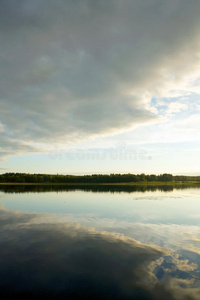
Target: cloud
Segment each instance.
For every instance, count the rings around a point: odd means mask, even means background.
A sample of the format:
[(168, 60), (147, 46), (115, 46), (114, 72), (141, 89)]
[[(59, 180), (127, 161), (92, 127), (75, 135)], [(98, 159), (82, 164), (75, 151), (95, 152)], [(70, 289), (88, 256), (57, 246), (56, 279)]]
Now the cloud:
[(168, 106), (167, 114), (170, 115), (172, 115), (178, 112), (181, 112), (183, 110), (187, 110), (188, 106), (187, 104), (178, 102), (171, 102)]
[[(98, 1), (84, 0), (66, 1), (60, 0), (56, 1), (50, 0), (41, 1), (21, 0), (17, 2), (13, 0), (2, 0), (0, 15), (0, 35), (1, 39), (0, 54), (0, 76), (1, 80), (0, 121), (1, 142), (7, 153), (1, 152), (1, 156), (15, 155), (29, 151), (43, 151), (41, 144), (64, 144), (93, 136), (112, 134), (135, 127), (142, 124), (147, 124), (160, 121), (157, 113), (149, 104), (153, 96), (162, 97), (174, 90), (184, 89), (187, 85), (186, 94), (198, 76), (200, 54), (199, 35), (199, 21), (200, 2), (195, 0), (187, 1), (172, 0), (168, 1), (152, 0), (137, 1), (121, 0)], [(15, 146), (19, 144), (20, 150)]]

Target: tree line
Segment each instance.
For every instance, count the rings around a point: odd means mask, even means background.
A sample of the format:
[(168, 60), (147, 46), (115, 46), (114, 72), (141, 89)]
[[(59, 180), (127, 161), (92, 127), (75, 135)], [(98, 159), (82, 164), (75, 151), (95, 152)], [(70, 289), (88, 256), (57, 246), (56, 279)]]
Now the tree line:
[(158, 175), (153, 174), (149, 175), (143, 174), (145, 173), (139, 174), (113, 174), (105, 175), (101, 174), (85, 175), (80, 176), (74, 175), (60, 175), (40, 174), (18, 173), (7, 173), (0, 175), (0, 183), (113, 183), (144, 182), (166, 182), (183, 181), (181, 182), (190, 181), (196, 181), (200, 182), (200, 176), (187, 176), (177, 175), (175, 176), (171, 174), (166, 173)]

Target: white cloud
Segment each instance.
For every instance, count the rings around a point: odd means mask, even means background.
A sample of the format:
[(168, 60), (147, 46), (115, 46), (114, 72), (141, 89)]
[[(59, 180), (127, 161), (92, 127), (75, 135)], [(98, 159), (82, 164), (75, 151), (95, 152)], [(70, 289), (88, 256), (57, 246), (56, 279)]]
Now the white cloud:
[(188, 104), (177, 102), (171, 102), (168, 106), (167, 112), (167, 116), (168, 114), (169, 116), (182, 111), (183, 110), (187, 110), (188, 106)]

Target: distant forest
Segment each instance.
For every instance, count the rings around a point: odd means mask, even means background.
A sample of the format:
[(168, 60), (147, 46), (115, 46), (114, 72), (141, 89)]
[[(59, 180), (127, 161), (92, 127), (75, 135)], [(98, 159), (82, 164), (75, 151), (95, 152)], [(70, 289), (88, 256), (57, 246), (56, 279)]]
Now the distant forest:
[(115, 174), (105, 175), (99, 174), (78, 176), (74, 175), (60, 175), (38, 174), (16, 173), (6, 173), (1, 175), (0, 176), (0, 183), (114, 183), (149, 182), (177, 182), (175, 181), (182, 182), (189, 182), (196, 181), (200, 182), (200, 176), (185, 176), (179, 175), (173, 176), (175, 175), (165, 173), (158, 175), (150, 174), (152, 175), (147, 175), (143, 173), (141, 174)]

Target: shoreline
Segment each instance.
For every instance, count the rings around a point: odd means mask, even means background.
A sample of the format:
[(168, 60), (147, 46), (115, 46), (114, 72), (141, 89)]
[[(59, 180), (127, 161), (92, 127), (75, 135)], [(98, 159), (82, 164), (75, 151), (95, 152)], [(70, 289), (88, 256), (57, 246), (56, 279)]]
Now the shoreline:
[(20, 182), (22, 183), (12, 182), (8, 182), (4, 183), (2, 182), (1, 181), (0, 186), (5, 185), (46, 185), (50, 186), (53, 185), (72, 186), (90, 186), (88, 185), (95, 186), (108, 186), (106, 185), (113, 186), (157, 186), (167, 186), (165, 185), (172, 186), (181, 186), (188, 185), (193, 186), (200, 185), (200, 182), (198, 181), (185, 181), (183, 182), (131, 182), (111, 183), (67, 183), (53, 183), (49, 182), (37, 183), (26, 183)]

